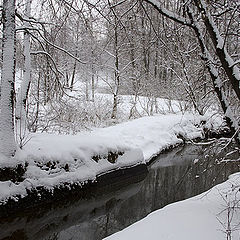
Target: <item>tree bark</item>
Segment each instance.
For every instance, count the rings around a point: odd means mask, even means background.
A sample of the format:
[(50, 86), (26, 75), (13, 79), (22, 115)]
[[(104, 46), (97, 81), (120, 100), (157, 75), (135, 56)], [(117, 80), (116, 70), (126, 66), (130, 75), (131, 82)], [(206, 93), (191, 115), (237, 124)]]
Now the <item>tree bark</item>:
[(2, 63), (1, 86), (0, 113), (0, 154), (8, 158), (14, 156), (16, 149), (16, 144), (14, 134), (14, 103), (15, 93), (14, 89), (15, 79), (15, 20), (15, 0), (3, 0), (2, 18), (3, 26), (3, 31), (2, 54)]
[(194, 0), (195, 4), (199, 9), (199, 10), (202, 14), (202, 17), (205, 25), (213, 44), (216, 51), (217, 56), (219, 59), (221, 63), (221, 65), (230, 81), (233, 88), (239, 100), (240, 100), (240, 75), (239, 68), (235, 65), (233, 60), (227, 51), (226, 47), (225, 46), (224, 41), (221, 36), (216, 25), (213, 20), (212, 17), (208, 11), (207, 11), (205, 2), (203, 0), (199, 1), (200, 0)]
[(203, 55), (203, 59), (206, 63), (210, 76), (212, 80), (213, 86), (219, 100), (222, 109), (224, 113), (226, 122), (232, 133), (233, 134), (238, 132), (239, 133), (235, 135), (236, 142), (240, 143), (240, 139), (239, 126), (236, 119), (234, 117), (232, 113), (230, 104), (223, 90), (222, 85), (223, 81), (221, 80), (218, 72), (215, 66), (214, 61), (204, 42), (204, 39), (202, 34), (200, 25), (195, 20), (191, 10), (188, 7), (188, 13), (193, 23), (193, 28), (197, 37)]
[(113, 95), (113, 108), (111, 117), (112, 119), (116, 119), (117, 117), (118, 98), (118, 95), (120, 83), (119, 66), (119, 57), (118, 34), (117, 29), (118, 31), (117, 21), (116, 17), (115, 19), (114, 40), (115, 40), (114, 44), (115, 52), (115, 71), (114, 73), (115, 87)]

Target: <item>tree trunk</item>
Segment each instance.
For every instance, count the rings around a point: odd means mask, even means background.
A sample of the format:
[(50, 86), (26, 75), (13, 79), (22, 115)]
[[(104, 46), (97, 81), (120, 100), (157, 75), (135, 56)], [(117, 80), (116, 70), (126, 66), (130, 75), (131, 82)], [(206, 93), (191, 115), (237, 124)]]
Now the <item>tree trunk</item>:
[[(24, 35), (24, 71), (23, 78), (22, 80), (20, 89), (17, 97), (16, 110), (16, 124), (17, 130), (16, 128), (17, 137), (19, 137), (20, 145), (22, 140), (21, 139), (25, 137), (27, 130), (28, 132), (27, 126), (26, 105), (30, 86), (31, 76), (31, 66), (30, 45), (30, 35), (28, 31), (29, 30), (25, 30)], [(31, 7), (31, 0), (27, 0), (25, 10), (25, 16), (27, 19), (30, 17)], [(29, 23), (25, 22), (24, 26), (27, 28), (31, 27)]]
[(2, 18), (3, 26), (3, 31), (2, 54), (2, 63), (1, 86), (0, 113), (0, 154), (8, 158), (15, 155), (16, 148), (16, 144), (14, 134), (14, 101), (15, 93), (14, 89), (15, 77), (15, 0), (3, 0)]
[(120, 86), (119, 63), (119, 53), (118, 38), (118, 34), (117, 19), (115, 19), (115, 36), (114, 34), (115, 40), (114, 46), (115, 50), (115, 71), (114, 73), (115, 87), (113, 95), (113, 109), (111, 118), (114, 119), (118, 118), (117, 117), (118, 98), (119, 86)]
[(231, 106), (229, 102), (227, 97), (226, 97), (222, 87), (224, 81), (220, 79), (219, 71), (215, 68), (216, 64), (213, 59), (204, 42), (204, 39), (202, 34), (200, 25), (198, 23), (194, 18), (192, 11), (188, 7), (188, 12), (189, 16), (193, 23), (193, 28), (198, 39), (201, 50), (203, 55), (203, 59), (206, 63), (214, 88), (215, 91), (217, 95), (223, 111), (225, 116), (226, 122), (232, 133), (233, 134), (238, 132), (239, 133), (235, 135), (236, 142), (240, 143), (240, 138), (239, 127), (238, 123), (236, 119), (232, 113)]
[(117, 117), (117, 111), (118, 99), (116, 94), (114, 94), (113, 97), (113, 107), (112, 114), (111, 118), (114, 119), (118, 118)]
[(70, 86), (70, 92), (71, 90), (72, 92), (74, 83), (76, 71), (77, 61), (75, 60), (73, 69), (71, 81)]
[(235, 66), (233, 60), (229, 54), (225, 46), (224, 41), (220, 34), (218, 29), (212, 17), (206, 8), (206, 5), (203, 0), (199, 1), (200, 0), (194, 0), (196, 7), (197, 5), (200, 11), (201, 11), (203, 20), (210, 37), (216, 50), (216, 54), (218, 57), (221, 63), (221, 65), (230, 81), (233, 88), (239, 100), (240, 100), (240, 74), (239, 69), (236, 64)]
[[(220, 77), (218, 69), (216, 68), (216, 64), (213, 58), (208, 50), (206, 46), (204, 37), (202, 33), (201, 21), (195, 17), (196, 13), (192, 11), (189, 5), (186, 5), (187, 12), (189, 18), (181, 16), (164, 8), (159, 1), (152, 0), (143, 0), (152, 5), (159, 13), (172, 20), (181, 24), (189, 27), (194, 30), (196, 35), (199, 42), (199, 45), (203, 54), (203, 59), (207, 67), (212, 80), (215, 91), (218, 97), (223, 111), (226, 118), (226, 122), (233, 133), (237, 133), (235, 138), (239, 143), (240, 141), (239, 124), (231, 109), (230, 102), (223, 89), (223, 81)], [(239, 101), (240, 92), (239, 85), (240, 75), (238, 67), (235, 65), (233, 60), (227, 51), (222, 38), (216, 25), (215, 24), (209, 11), (207, 10), (206, 5), (204, 0), (194, 0), (195, 5), (199, 11), (207, 31), (208, 32), (213, 43), (214, 48), (217, 56), (220, 61), (222, 69), (224, 70), (233, 89)]]
[(92, 100), (94, 103), (95, 99), (95, 76), (93, 64), (92, 63), (91, 70), (91, 88)]

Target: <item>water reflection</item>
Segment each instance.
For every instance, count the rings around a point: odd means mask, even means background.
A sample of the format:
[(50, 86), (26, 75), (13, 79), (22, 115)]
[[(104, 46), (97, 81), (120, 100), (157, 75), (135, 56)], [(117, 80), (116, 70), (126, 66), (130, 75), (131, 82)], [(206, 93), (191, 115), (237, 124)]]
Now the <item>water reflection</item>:
[[(144, 180), (136, 184), (132, 184), (117, 191), (103, 195), (95, 199), (91, 199), (65, 203), (61, 206), (42, 211), (36, 211), (14, 219), (0, 219), (0, 240), (27, 239), (52, 240), (97, 240), (116, 232), (141, 219), (149, 213), (170, 203), (190, 197), (205, 191), (214, 185), (223, 181), (233, 172), (239, 171), (239, 161), (218, 163), (226, 156), (225, 150), (220, 154), (215, 155), (222, 147), (218, 146), (192, 146), (180, 147), (160, 156), (149, 168), (149, 173)], [(239, 158), (238, 153), (231, 154), (231, 159), (235, 159)]]

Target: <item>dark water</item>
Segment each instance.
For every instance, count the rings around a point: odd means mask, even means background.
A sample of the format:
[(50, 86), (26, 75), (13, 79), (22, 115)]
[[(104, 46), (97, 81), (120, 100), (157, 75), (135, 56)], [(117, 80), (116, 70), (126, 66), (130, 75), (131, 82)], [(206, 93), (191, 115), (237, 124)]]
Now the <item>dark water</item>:
[[(129, 183), (120, 190), (109, 193), (102, 194), (96, 198), (85, 200), (77, 200), (69, 202), (65, 201), (63, 204), (56, 207), (47, 208), (43, 210), (39, 209), (25, 213), (15, 218), (7, 219), (0, 219), (0, 240), (11, 240), (16, 239), (43, 240), (96, 240), (101, 239), (113, 233), (122, 229), (146, 216), (147, 214), (168, 204), (180, 200), (185, 199), (198, 194), (227, 179), (230, 174), (235, 172), (240, 171), (240, 163), (237, 161), (229, 161), (229, 159), (235, 160), (239, 158), (239, 153), (234, 153), (226, 157), (226, 155), (230, 150), (224, 150), (220, 155), (218, 153), (222, 146), (199, 146), (186, 146), (175, 149), (168, 153), (160, 155), (149, 167), (149, 173), (143, 181), (133, 184)], [(235, 150), (232, 146), (231, 152)]]

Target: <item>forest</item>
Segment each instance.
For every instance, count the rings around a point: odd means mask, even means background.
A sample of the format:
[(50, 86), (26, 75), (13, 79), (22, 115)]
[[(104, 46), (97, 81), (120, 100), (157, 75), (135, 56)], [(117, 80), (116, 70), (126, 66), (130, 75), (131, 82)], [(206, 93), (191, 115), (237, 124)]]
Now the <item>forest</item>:
[[(143, 115), (135, 109), (139, 96), (145, 96), (147, 102), (143, 107), (145, 114), (150, 115), (160, 112), (156, 99), (160, 97), (172, 100), (178, 100), (182, 112), (192, 108), (202, 116), (214, 105), (225, 115), (226, 123), (236, 137), (239, 138), (239, 101), (240, 97), (239, 78), (239, 1), (213, 1), (209, 2), (193, 1), (188, 2), (180, 1), (76, 1), (40, 1), (34, 2), (30, 1), (3, 1), (3, 34), (2, 45), (1, 110), (0, 129), (1, 153), (7, 156), (14, 155), (17, 145), (22, 146), (26, 140), (27, 131), (34, 132), (56, 131), (67, 133), (75, 133), (88, 126), (98, 126), (112, 119), (117, 120), (122, 117), (118, 111), (119, 95), (134, 95), (127, 119), (137, 118)], [(100, 92), (111, 94), (113, 101), (96, 99), (96, 88), (100, 88)], [(14, 139), (16, 135), (17, 144)]]

